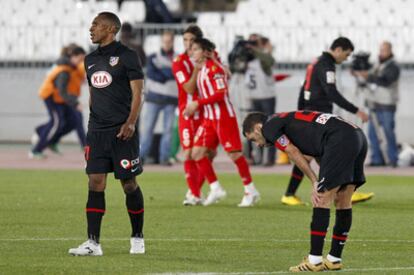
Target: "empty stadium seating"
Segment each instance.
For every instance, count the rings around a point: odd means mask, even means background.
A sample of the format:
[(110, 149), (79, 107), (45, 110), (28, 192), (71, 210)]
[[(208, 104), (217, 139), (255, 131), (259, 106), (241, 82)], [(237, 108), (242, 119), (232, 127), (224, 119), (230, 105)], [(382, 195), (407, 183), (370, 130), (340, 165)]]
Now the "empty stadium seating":
[(101, 1), (89, 0), (85, 1), (71, 0), (1, 0), (0, 19), (0, 30), (5, 40), (3, 45), (0, 50), (0, 57), (1, 61), (14, 60), (50, 60), (56, 58), (62, 45), (72, 42), (75, 42), (87, 48), (90, 46), (88, 29), (92, 20), (97, 13), (103, 11), (109, 11), (117, 13), (122, 21), (128, 21), (134, 23), (143, 21), (145, 14), (145, 7), (143, 1), (125, 1), (120, 11), (118, 8), (116, 1)]
[[(269, 37), (275, 45), (275, 55), (280, 62), (306, 62), (318, 54), (338, 35), (347, 35), (355, 42), (357, 49), (372, 51), (374, 55), (381, 40), (389, 40), (394, 43), (396, 56), (405, 62), (414, 62), (414, 50), (411, 45), (414, 29), (414, 18), (411, 14), (414, 9), (414, 1), (406, 0), (351, 0), (347, 1), (337, 0), (241, 0), (235, 12), (227, 13), (208, 12), (199, 14), (198, 23), (215, 42), (224, 56), (231, 48), (236, 35), (247, 35), (253, 32), (261, 33)], [(0, 60), (49, 60), (55, 58), (63, 43), (76, 42), (86, 47), (90, 45), (88, 30), (91, 21), (98, 12), (106, 10), (116, 12), (122, 20), (134, 23), (142, 22), (145, 15), (145, 7), (143, 1), (125, 1), (119, 12), (115, 1), (79, 0), (2, 0), (0, 12), (0, 30), (5, 40), (0, 50)], [(159, 48), (159, 39), (149, 38), (143, 47), (150, 50)]]
[[(411, 44), (412, 30), (414, 26), (414, 18), (411, 13), (414, 8), (414, 1), (404, 0), (352, 0), (348, 1), (334, 0), (246, 0), (239, 3), (236, 11), (232, 13), (205, 13), (199, 15), (198, 22), (205, 29), (225, 30), (231, 40), (237, 35), (242, 35), (246, 37), (249, 33), (258, 32), (269, 37), (275, 45), (275, 55), (279, 61), (292, 62), (298, 62), (307, 61), (319, 54), (321, 50), (328, 47), (330, 42), (338, 35), (347, 35), (355, 42), (357, 49), (372, 51), (375, 55), (379, 43), (383, 40), (391, 40), (395, 45), (395, 55), (406, 62), (414, 62), (414, 54)], [(219, 47), (228, 50), (228, 46), (232, 44), (227, 41), (218, 40)]]

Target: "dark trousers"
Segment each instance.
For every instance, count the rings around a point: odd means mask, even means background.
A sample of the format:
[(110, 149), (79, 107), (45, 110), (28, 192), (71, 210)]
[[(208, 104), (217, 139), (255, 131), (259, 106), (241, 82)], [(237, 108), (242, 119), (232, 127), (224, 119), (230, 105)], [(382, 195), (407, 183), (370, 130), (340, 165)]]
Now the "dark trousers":
[(48, 113), (49, 117), (49, 121), (35, 128), (35, 130), (39, 137), (37, 144), (35, 144), (32, 150), (33, 152), (37, 153), (41, 152), (52, 143), (49, 142), (55, 137), (55, 135), (64, 129), (65, 125), (65, 104), (58, 104), (53, 101), (52, 97), (50, 97), (44, 100)]
[(86, 136), (83, 121), (83, 117), (82, 112), (81, 112), (74, 108), (69, 106), (65, 105), (65, 120), (64, 127), (50, 140), (49, 144), (55, 144), (59, 143), (60, 139), (64, 136), (69, 133), (73, 130), (76, 130), (76, 132), (78, 136), (79, 141), (82, 147), (86, 146)]
[(41, 152), (50, 145), (58, 143), (63, 136), (76, 129), (81, 145), (85, 146), (86, 142), (86, 138), (85, 131), (83, 125), (83, 118), (82, 113), (72, 107), (65, 104), (58, 104), (53, 101), (51, 97), (44, 100), (49, 116), (49, 120), (48, 122), (37, 127), (35, 130), (39, 137), (38, 143), (34, 145), (32, 151), (37, 153)]
[[(262, 99), (253, 99), (251, 100), (252, 104), (252, 111), (256, 111), (265, 113), (267, 115), (271, 115), (275, 113), (276, 100), (275, 96), (270, 98)], [(268, 149), (267, 154), (267, 163), (272, 163), (272, 165), (275, 161), (276, 149), (274, 146), (272, 146), (265, 149)], [(260, 152), (263, 153), (263, 147)], [(247, 145), (251, 148), (251, 144)]]

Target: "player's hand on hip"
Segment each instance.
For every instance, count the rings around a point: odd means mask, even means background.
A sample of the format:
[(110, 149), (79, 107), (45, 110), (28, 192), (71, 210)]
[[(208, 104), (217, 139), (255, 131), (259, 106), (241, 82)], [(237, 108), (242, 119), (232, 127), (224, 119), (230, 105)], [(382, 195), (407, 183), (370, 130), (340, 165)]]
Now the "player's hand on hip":
[(127, 122), (122, 125), (118, 134), (117, 133), (117, 138), (119, 138), (123, 140), (128, 140), (134, 135), (135, 129), (135, 124), (133, 123), (129, 123)]
[(363, 111), (357, 110), (359, 111), (355, 114), (363, 121), (361, 122), (366, 122), (370, 119), (369, 118), (368, 114)]

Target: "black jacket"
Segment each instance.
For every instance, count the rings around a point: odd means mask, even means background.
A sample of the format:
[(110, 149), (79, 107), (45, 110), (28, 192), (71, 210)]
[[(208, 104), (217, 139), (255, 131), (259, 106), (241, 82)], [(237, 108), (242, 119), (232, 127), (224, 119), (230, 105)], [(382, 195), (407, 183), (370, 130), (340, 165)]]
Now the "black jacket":
[(298, 110), (311, 110), (329, 113), (332, 113), (333, 107), (333, 103), (337, 104), (340, 107), (352, 113), (356, 113), (359, 109), (340, 94), (336, 87), (335, 60), (331, 54), (327, 52), (323, 52), (323, 54), (314, 62), (308, 66), (305, 81), (301, 89), (298, 104)]

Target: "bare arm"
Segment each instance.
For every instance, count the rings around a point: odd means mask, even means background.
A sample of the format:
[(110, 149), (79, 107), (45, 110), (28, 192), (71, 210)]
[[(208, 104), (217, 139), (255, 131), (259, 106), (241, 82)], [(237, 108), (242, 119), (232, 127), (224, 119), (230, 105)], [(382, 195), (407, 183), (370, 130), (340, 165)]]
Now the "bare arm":
[(131, 87), (132, 93), (132, 98), (131, 109), (130, 114), (127, 121), (131, 123), (136, 123), (139, 116), (141, 104), (142, 102), (142, 94), (144, 81), (142, 80), (133, 80), (129, 82)]
[(183, 84), (183, 87), (186, 93), (191, 94), (193, 94), (195, 91), (197, 87), (197, 77), (199, 70), (198, 66), (196, 65), (195, 64), (191, 77), (187, 82)]
[(312, 187), (311, 199), (312, 203), (314, 206), (318, 205), (322, 198), (322, 193), (320, 193), (318, 189), (319, 187), (319, 183), (317, 177), (315, 173), (312, 169), (309, 164), (312, 158), (310, 156), (304, 155), (303, 155), (297, 147), (292, 144), (288, 144), (285, 150), (289, 157), (300, 169), (311, 181)]
[(143, 80), (130, 80), (130, 86), (132, 91), (132, 95), (131, 110), (126, 122), (122, 126), (117, 136), (119, 138), (126, 140), (130, 139), (134, 134), (136, 129), (136, 123), (138, 119), (141, 107), (142, 100)]
[(308, 160), (309, 156), (306, 156), (302, 154), (298, 148), (291, 143), (286, 146), (285, 151), (288, 155), (290, 159), (294, 162), (307, 177), (311, 180), (312, 184), (318, 181), (317, 177), (315, 173), (310, 166)]
[[(304, 157), (308, 162), (309, 164), (314, 158), (311, 156), (307, 155), (303, 155)], [(315, 159), (318, 164), (319, 166), (319, 163), (317, 159)]]

